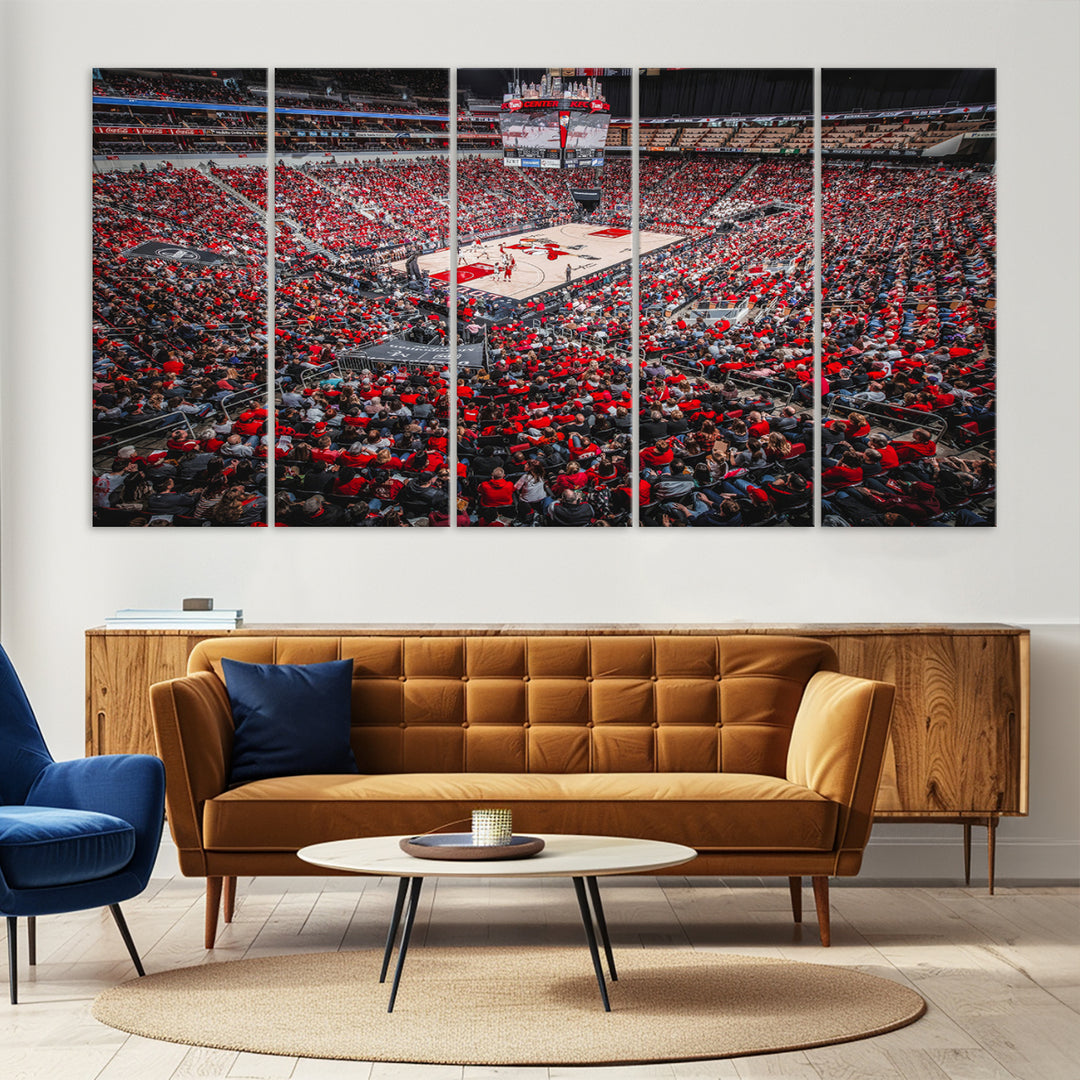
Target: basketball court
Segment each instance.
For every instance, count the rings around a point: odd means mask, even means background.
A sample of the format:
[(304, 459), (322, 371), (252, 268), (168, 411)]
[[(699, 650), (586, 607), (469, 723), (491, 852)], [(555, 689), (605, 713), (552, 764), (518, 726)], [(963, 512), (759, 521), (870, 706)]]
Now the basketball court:
[[(633, 234), (630, 229), (581, 223), (568, 223), (544, 229), (530, 231), (477, 244), (469, 243), (460, 248), (457, 270), (457, 283), (462, 286), (515, 300), (524, 300), (567, 283), (567, 266), (570, 270), (569, 282), (573, 282), (631, 259)], [(450, 278), (449, 248), (418, 257), (419, 268), (438, 280), (448, 282)], [(640, 231), (639, 250), (643, 256), (683, 239), (682, 235)], [(504, 252), (512, 256), (515, 263), (510, 281), (503, 280), (500, 269)], [(392, 264), (395, 269), (405, 272), (404, 260)]]

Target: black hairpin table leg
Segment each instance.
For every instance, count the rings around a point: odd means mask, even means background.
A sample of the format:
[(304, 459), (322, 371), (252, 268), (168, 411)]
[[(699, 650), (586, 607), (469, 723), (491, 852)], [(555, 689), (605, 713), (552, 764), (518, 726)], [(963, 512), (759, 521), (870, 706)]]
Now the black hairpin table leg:
[(599, 955), (592, 917), (587, 899), (585, 883), (583, 877), (574, 877), (573, 881), (577, 897), (596, 977), (605, 1011), (611, 1011)]
[(420, 893), (423, 882), (423, 877), (415, 877), (411, 879), (411, 886), (404, 928), (398, 951), (398, 955), (387, 1012), (393, 1011), (399, 984), (415, 918)]
[(585, 879), (590, 895), (598, 929), (600, 933), (600, 938), (603, 945), (610, 975), (612, 981), (617, 981), (617, 977), (610, 940), (600, 896), (597, 879), (591, 876)]
[(400, 923), (400, 919), (410, 879), (402, 876), (399, 880), (398, 890), (392, 916), (386, 940), (383, 961), (379, 979), (379, 983), (384, 983), (388, 969), (394, 944)]

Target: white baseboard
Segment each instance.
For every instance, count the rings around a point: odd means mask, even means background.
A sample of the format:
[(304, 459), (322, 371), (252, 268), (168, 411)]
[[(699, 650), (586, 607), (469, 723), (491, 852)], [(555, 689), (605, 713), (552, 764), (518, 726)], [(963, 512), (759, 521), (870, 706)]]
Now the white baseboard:
[(167, 829), (161, 839), (158, 854), (152, 874), (153, 878), (167, 878), (180, 876), (180, 871), (177, 851)]
[[(934, 826), (934, 833), (948, 829), (953, 835), (910, 835), (890, 836), (887, 831), (876, 829), (864, 855), (860, 877), (891, 879), (934, 880), (963, 882), (963, 847), (961, 826)], [(1080, 882), (1080, 844), (1049, 838), (1004, 838), (999, 830), (995, 847), (995, 879), (1002, 881), (1049, 881)], [(972, 833), (971, 856), (972, 882), (985, 881), (987, 877), (987, 829), (976, 827)]]

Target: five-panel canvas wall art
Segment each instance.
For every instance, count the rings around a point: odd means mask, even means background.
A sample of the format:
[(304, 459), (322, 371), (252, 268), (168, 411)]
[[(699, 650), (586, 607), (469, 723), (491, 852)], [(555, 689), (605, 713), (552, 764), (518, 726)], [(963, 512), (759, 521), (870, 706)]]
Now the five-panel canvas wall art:
[(93, 72), (93, 525), (103, 527), (986, 527), (996, 523), (995, 71), (988, 69), (97, 69)]

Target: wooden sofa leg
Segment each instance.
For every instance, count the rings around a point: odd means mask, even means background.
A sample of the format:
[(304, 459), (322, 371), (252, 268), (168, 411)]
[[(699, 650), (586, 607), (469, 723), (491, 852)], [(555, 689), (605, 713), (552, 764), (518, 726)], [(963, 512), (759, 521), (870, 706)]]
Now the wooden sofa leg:
[(205, 949), (213, 949), (215, 944), (223, 882), (223, 877), (206, 877), (206, 899), (204, 945)]
[(224, 879), (224, 895), (223, 912), (224, 922), (229, 925), (233, 920), (237, 880), (236, 876), (229, 876)]
[(828, 947), (831, 942), (829, 895), (829, 887), (828, 876), (813, 876), (812, 881), (821, 943), (823, 947)]
[(802, 881), (801, 877), (789, 877), (789, 887), (791, 899), (791, 905), (795, 924), (802, 923)]

